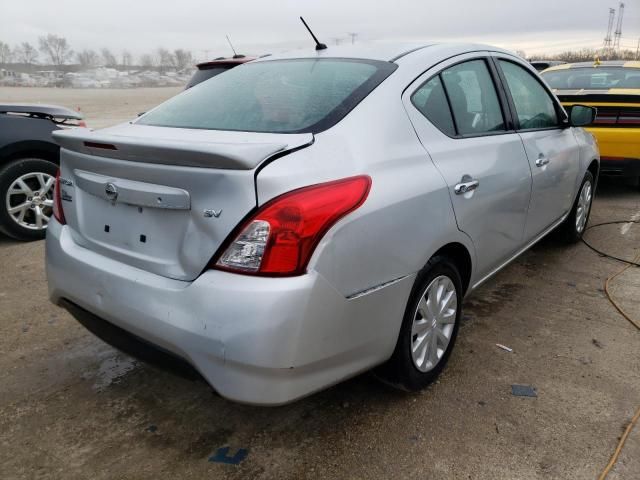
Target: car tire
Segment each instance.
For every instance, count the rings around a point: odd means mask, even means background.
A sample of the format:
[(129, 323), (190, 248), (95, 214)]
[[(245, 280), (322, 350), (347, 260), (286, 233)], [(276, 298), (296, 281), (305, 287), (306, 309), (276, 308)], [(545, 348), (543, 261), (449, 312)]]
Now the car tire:
[[(455, 264), (446, 257), (434, 256), (418, 275), (407, 304), (395, 350), (390, 359), (376, 370), (376, 375), (387, 384), (406, 391), (418, 391), (434, 381), (445, 367), (455, 343), (461, 317), (463, 293), (461, 277)], [(444, 299), (452, 293), (447, 307)], [(434, 311), (432, 304), (435, 298), (437, 307)], [(443, 305), (446, 310), (438, 314)]]
[[(0, 232), (15, 239), (26, 241), (43, 239), (46, 234), (46, 226), (53, 210), (53, 184), (58, 166), (54, 163), (40, 158), (21, 158), (0, 166)], [(26, 205), (18, 211), (14, 210), (22, 205)], [(29, 204), (29, 200), (34, 202)]]
[(563, 240), (567, 243), (575, 243), (580, 241), (587, 227), (595, 190), (594, 176), (588, 170), (585, 174), (573, 206), (568, 216), (558, 229), (558, 232)]

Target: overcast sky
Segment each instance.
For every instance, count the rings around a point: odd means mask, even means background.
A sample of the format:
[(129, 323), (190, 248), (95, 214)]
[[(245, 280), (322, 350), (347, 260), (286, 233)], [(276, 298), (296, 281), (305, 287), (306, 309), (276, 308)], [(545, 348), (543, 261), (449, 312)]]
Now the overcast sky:
[[(357, 41), (476, 41), (524, 51), (528, 54), (557, 52), (568, 48), (599, 47), (605, 35), (609, 7), (617, 8), (618, 1), (595, 0), (338, 0), (104, 0), (0, 0), (0, 40), (11, 44), (26, 41), (36, 45), (39, 36), (49, 33), (66, 36), (74, 49), (110, 47), (116, 54), (125, 48), (137, 55), (161, 47), (172, 49), (181, 48), (192, 50), (197, 59), (230, 54), (224, 36), (229, 34), (239, 52), (259, 54), (308, 45), (310, 41), (297, 17), (302, 14), (321, 40), (329, 45), (350, 40), (347, 32), (358, 32)], [(622, 45), (635, 51), (640, 35), (640, 0), (626, 0)]]

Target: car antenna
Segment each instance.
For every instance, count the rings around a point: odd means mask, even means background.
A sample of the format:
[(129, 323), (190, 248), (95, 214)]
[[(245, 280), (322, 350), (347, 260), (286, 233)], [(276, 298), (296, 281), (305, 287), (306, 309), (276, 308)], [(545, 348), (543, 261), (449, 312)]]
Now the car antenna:
[(236, 58), (244, 58), (244, 55), (238, 55), (235, 50), (233, 45), (228, 35), (225, 35), (228, 42), (234, 54), (233, 56), (234, 60)]
[(315, 49), (319, 51), (320, 50), (328, 49), (327, 48), (326, 44), (319, 42), (318, 40), (302, 16), (300, 16), (300, 19), (312, 37), (316, 44), (316, 45)]

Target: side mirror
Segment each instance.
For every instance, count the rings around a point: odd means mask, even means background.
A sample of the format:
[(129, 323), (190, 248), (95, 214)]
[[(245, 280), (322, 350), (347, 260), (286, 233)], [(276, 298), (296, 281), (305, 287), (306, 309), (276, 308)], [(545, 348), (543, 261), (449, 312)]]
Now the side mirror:
[(596, 108), (582, 105), (572, 105), (569, 114), (569, 124), (574, 127), (578, 127), (585, 126), (592, 124), (596, 118), (597, 110)]

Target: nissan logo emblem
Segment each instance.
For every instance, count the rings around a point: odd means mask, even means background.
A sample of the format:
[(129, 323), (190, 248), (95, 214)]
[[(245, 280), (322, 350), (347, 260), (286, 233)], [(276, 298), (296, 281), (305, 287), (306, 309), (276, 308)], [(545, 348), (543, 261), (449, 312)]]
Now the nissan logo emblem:
[(118, 196), (118, 192), (116, 186), (112, 183), (107, 183), (105, 187), (105, 191), (107, 198), (111, 200), (111, 201), (115, 201), (116, 200)]

